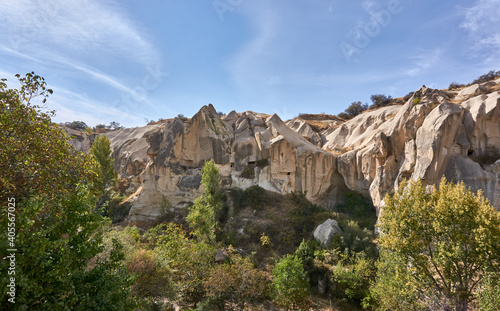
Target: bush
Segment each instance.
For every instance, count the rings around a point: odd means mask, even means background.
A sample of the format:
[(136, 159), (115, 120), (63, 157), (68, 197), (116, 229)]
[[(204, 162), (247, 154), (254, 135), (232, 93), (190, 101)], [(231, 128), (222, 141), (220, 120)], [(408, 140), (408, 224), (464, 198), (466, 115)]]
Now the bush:
[(248, 179), (252, 179), (256, 177), (255, 176), (254, 166), (250, 165), (246, 165), (243, 170), (241, 174), (240, 173), (240, 177)]
[(309, 281), (307, 278), (306, 272), (303, 267), (302, 262), (297, 256), (287, 255), (278, 262), (272, 271), (273, 279), (272, 283), (274, 296), (273, 299), (277, 304), (287, 309), (294, 308), (307, 308), (308, 304), (308, 298), (310, 291)]
[(85, 131), (87, 127), (88, 127), (86, 123), (82, 121), (74, 121), (70, 122), (67, 122), (63, 125), (65, 125), (70, 128), (74, 130), (83, 131)]
[(231, 194), (234, 204), (236, 208), (242, 208), (246, 206), (250, 206), (255, 209), (261, 209), (264, 204), (268, 202), (268, 196), (266, 190), (261, 187), (257, 185), (254, 185), (244, 190), (238, 189), (231, 189)]
[(340, 112), (337, 116), (342, 119), (347, 120), (351, 119), (353, 117), (348, 114), (344, 112), (341, 113)]
[(352, 220), (348, 220), (346, 225), (340, 224), (343, 232), (335, 236), (333, 240), (332, 239), (331, 249), (336, 249), (347, 256), (351, 256), (351, 254), (355, 254), (362, 253), (367, 256), (371, 258), (377, 258), (378, 255), (376, 245), (372, 242), (374, 239), (374, 233), (366, 228), (362, 229), (359, 227), (358, 223)]
[(144, 298), (153, 297), (165, 297), (174, 298), (174, 292), (171, 271), (160, 262), (151, 250), (140, 249), (135, 251), (127, 265), (128, 271), (136, 275), (136, 280), (132, 288), (132, 293), (137, 297)]
[(208, 277), (204, 282), (204, 286), (208, 299), (213, 306), (217, 306), (222, 310), (227, 302), (239, 305), (240, 309), (244, 309), (246, 303), (252, 303), (257, 301), (261, 301), (267, 298), (268, 284), (266, 277), (264, 273), (254, 268), (249, 260), (233, 254), (230, 262), (215, 266), (210, 272)]
[(149, 229), (145, 239), (153, 242), (156, 246), (153, 251), (155, 257), (162, 266), (172, 271), (172, 279), (175, 291), (179, 298), (181, 303), (192, 303), (197, 304), (205, 298), (206, 294), (203, 285), (208, 276), (213, 265), (213, 259), (215, 258), (216, 250), (213, 246), (204, 242), (188, 238), (182, 228), (176, 225), (170, 224), (166, 225), (161, 225), (157, 228)]
[(467, 85), (455, 82), (453, 82), (449, 85), (448, 89), (450, 90), (454, 90), (462, 88), (463, 87)]
[(368, 104), (363, 104), (359, 101), (355, 101), (357, 102), (352, 102), (349, 107), (345, 109), (345, 113), (346, 113), (352, 118), (360, 114), (364, 111), (368, 109)]
[(479, 306), (479, 310), (484, 311), (493, 311), (497, 310), (500, 305), (500, 290), (499, 273), (486, 273), (486, 277), (485, 275), (481, 289), (477, 296)]
[(344, 300), (346, 298), (354, 301), (359, 304), (364, 298), (369, 296), (369, 289), (370, 283), (375, 279), (376, 271), (373, 259), (364, 257), (363, 255), (358, 255), (345, 261), (341, 260), (332, 270), (331, 281), (333, 295)]
[(370, 100), (371, 98), (372, 104), (369, 108), (372, 109), (380, 108), (386, 106), (390, 105), (392, 101), (392, 97), (381, 94), (374, 94), (376, 95), (371, 95)]
[(413, 282), (412, 275), (413, 270), (408, 268), (403, 259), (396, 254), (382, 251), (379, 259), (376, 264), (377, 274), (375, 281), (370, 285), (370, 298), (365, 298), (365, 303), (377, 308), (377, 310), (385, 311), (394, 310), (402, 310), (406, 311), (415, 310), (423, 310), (423, 306), (418, 298), (418, 286)]
[(480, 76), (474, 80), (473, 81), (471, 84), (482, 83), (490, 81), (500, 77), (500, 71), (496, 71), (492, 70), (487, 73), (483, 75)]

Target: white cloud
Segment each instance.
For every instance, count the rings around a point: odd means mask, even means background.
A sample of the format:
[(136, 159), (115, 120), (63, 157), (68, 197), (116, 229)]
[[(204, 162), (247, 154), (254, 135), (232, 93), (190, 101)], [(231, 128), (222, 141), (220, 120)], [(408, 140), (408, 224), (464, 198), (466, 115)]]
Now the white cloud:
[(474, 57), (483, 57), (486, 61), (491, 60), (498, 60), (498, 50), (500, 47), (500, 0), (478, 0), (474, 6), (464, 9), (463, 13), (465, 17), (460, 26), (466, 31), (472, 43), (471, 46), (471, 51), (475, 53)]
[(57, 87), (50, 87), (54, 90), (54, 94), (47, 100), (48, 108), (57, 111), (53, 121), (58, 122), (83, 121), (90, 126), (94, 126), (98, 124), (106, 124), (112, 121), (117, 121), (123, 125), (128, 126), (133, 126), (144, 122), (143, 118), (139, 117), (135, 114), (120, 110), (95, 100), (87, 98), (85, 95), (81, 95), (56, 86)]
[(439, 62), (443, 51), (439, 48), (428, 50), (420, 49), (419, 53), (414, 55), (410, 57), (413, 63), (413, 68), (407, 70), (406, 72), (410, 77), (414, 77), (420, 75), (424, 71), (430, 69)]
[(146, 38), (146, 34), (141, 31), (114, 2), (91, 0), (80, 1), (74, 0), (55, 0), (47, 1), (25, 0), (1, 0), (0, 5), (0, 19), (4, 28), (0, 31), (2, 45), (9, 47), (17, 51), (28, 51), (31, 55), (45, 52), (41, 46), (60, 51), (65, 51), (89, 57), (105, 55), (129, 59), (144, 64), (158, 61), (159, 54)]

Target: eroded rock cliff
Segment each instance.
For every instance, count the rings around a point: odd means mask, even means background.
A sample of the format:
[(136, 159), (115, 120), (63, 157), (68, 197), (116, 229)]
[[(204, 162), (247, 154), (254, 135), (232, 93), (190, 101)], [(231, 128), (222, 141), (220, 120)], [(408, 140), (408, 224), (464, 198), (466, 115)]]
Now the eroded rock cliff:
[(205, 160), (213, 159), (220, 168), (224, 187), (247, 188), (255, 184), (274, 192), (307, 191), (307, 199), (326, 207), (333, 206), (341, 201), (345, 192), (351, 190), (371, 198), (375, 206), (379, 207), (386, 192), (397, 187), (401, 179), (422, 179), (429, 185), (435, 185), (443, 175), (454, 181), (462, 180), (475, 191), (481, 188), (496, 208), (500, 207), (500, 79), (480, 85), (474, 85), (459, 91), (438, 90), (422, 87), (403, 105), (395, 105), (365, 112), (346, 122), (330, 121), (311, 123), (296, 118), (285, 123), (276, 115), (265, 115), (249, 111), (241, 113), (233, 111), (222, 119), (212, 105), (205, 106), (187, 122), (174, 118), (155, 125), (115, 131), (106, 134), (110, 139), (120, 176), (131, 181), (128, 192), (137, 194), (128, 219), (132, 224), (148, 224), (169, 211), (183, 209), (202, 192), (200, 171)]

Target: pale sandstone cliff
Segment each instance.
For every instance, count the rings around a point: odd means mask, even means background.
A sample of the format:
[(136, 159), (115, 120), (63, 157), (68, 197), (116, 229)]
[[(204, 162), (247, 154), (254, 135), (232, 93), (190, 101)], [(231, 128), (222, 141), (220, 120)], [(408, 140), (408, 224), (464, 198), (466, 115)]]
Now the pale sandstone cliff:
[(500, 94), (498, 90), (500, 79), (481, 85), (474, 85), (459, 92), (443, 91), (422, 87), (403, 105), (390, 106), (366, 112), (342, 124), (333, 121), (317, 132), (305, 122), (297, 119), (285, 123), (276, 115), (269, 116), (248, 111), (243, 113), (232, 112), (221, 120), (213, 106), (205, 106), (186, 123), (177, 118), (168, 120), (163, 123), (131, 129), (124, 129), (106, 134), (110, 139), (120, 176), (132, 180), (129, 194), (143, 187), (133, 204), (129, 217), (130, 223), (143, 224), (153, 221), (169, 210), (183, 209), (202, 192), (200, 171), (205, 160), (212, 158), (220, 168), (224, 187), (246, 188), (253, 185), (259, 185), (268, 190), (283, 193), (294, 191), (307, 191), (307, 198), (326, 207), (333, 206), (341, 201), (344, 193), (350, 189), (371, 198), (375, 206), (379, 207), (386, 192), (397, 187), (402, 178), (413, 179), (421, 178), (429, 185), (436, 184), (443, 175), (454, 181), (462, 180), (475, 191), (481, 188), (496, 208), (500, 208)]

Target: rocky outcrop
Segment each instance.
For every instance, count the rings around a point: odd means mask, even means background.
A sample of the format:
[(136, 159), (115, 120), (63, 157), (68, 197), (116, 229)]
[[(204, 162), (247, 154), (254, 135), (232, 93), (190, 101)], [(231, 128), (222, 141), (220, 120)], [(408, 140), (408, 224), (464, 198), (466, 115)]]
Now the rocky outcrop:
[(323, 248), (328, 249), (335, 235), (342, 233), (342, 231), (339, 226), (337, 221), (331, 219), (327, 219), (324, 223), (320, 224), (314, 231), (313, 235), (315, 239)]
[[(454, 181), (463, 180), (466, 185), (474, 190), (482, 189), (494, 206), (500, 208), (499, 194), (500, 190), (498, 169), (500, 154), (500, 110), (500, 94), (496, 92), (474, 96), (460, 105), (451, 103), (448, 92), (422, 87), (403, 106), (392, 106), (366, 112), (345, 123), (336, 129), (328, 136), (323, 148), (340, 154), (338, 158), (338, 170), (349, 188), (372, 198), (374, 205), (378, 207), (382, 203), (383, 195), (388, 191), (397, 187), (401, 179), (422, 179), (429, 185), (437, 184), (442, 176)], [(485, 89), (481, 85), (477, 89)]]
[(281, 193), (288, 193), (292, 191), (305, 192), (308, 199), (326, 206), (337, 204), (343, 197), (343, 193), (348, 190), (341, 175), (336, 171), (336, 156), (316, 146), (292, 130), (276, 115), (268, 116), (252, 112), (246, 112), (239, 114), (232, 112), (222, 120), (212, 105), (204, 107), (186, 123), (176, 118), (159, 125), (118, 131), (109, 136), (117, 160), (116, 165), (122, 178), (127, 178), (135, 181), (131, 191), (142, 185), (142, 190), (130, 211), (129, 220), (132, 224), (146, 225), (170, 211), (183, 209), (201, 194), (201, 168), (206, 160), (213, 159), (220, 169), (224, 187), (246, 188), (254, 185), (258, 185), (268, 190)]
[(69, 138), (69, 144), (73, 146), (77, 152), (87, 152), (90, 150), (93, 141), (97, 135), (98, 134), (94, 134), (88, 135), (87, 133), (80, 131), (75, 130), (69, 127), (64, 125), (60, 125), (60, 126), (64, 131)]
[(367, 111), (346, 122), (329, 124), (319, 131), (303, 120), (295, 119), (285, 123), (276, 115), (265, 115), (249, 111), (241, 113), (233, 111), (221, 119), (212, 105), (205, 106), (186, 123), (178, 118), (167, 120), (163, 123), (131, 129), (124, 129), (108, 133), (116, 160), (115, 164), (122, 178), (131, 180), (129, 193), (143, 187), (134, 203), (129, 216), (130, 223), (145, 225), (171, 211), (182, 210), (201, 194), (201, 168), (206, 160), (213, 159), (220, 169), (223, 186), (227, 188), (247, 188), (256, 184), (273, 192), (286, 193), (293, 191), (307, 192), (306, 197), (315, 203), (330, 207), (341, 202), (346, 191), (354, 191), (371, 198), (376, 207), (381, 206), (384, 194), (397, 187), (402, 179), (422, 179), (429, 185), (437, 184), (442, 176), (454, 181), (462, 180), (474, 190), (482, 189), (494, 206), (500, 209), (500, 106), (499, 79), (462, 92), (461, 96), (470, 97), (458, 104), (456, 93), (423, 87), (415, 92), (406, 103)]

